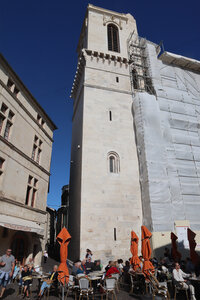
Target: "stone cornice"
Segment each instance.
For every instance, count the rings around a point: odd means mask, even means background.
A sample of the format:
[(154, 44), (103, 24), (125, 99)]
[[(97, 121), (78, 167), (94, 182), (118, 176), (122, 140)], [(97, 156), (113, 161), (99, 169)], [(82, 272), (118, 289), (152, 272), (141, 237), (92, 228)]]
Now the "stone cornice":
[(79, 59), (75, 76), (72, 88), (70, 97), (74, 99), (76, 98), (76, 96), (79, 86), (80, 81), (85, 64), (87, 60), (87, 57), (91, 57), (92, 60), (95, 56), (99, 62), (100, 60), (103, 62), (107, 61), (109, 64), (112, 60), (115, 63), (119, 62), (121, 66), (122, 64), (126, 64), (124, 65), (128, 66), (129, 62), (127, 58), (122, 57), (116, 54), (106, 53), (95, 51), (94, 51), (87, 49), (82, 49), (82, 54), (79, 58)]
[(45, 134), (49, 139), (53, 144), (53, 140), (50, 136), (45, 130), (37, 121), (32, 115), (21, 102), (4, 83), (0, 78), (0, 84), (14, 99), (19, 105), (26, 113), (37, 125)]
[(38, 168), (43, 172), (47, 174), (49, 177), (50, 175), (50, 173), (36, 162), (33, 160), (19, 149), (7, 140), (0, 135), (0, 141), (4, 143), (13, 150), (17, 152), (20, 155), (26, 159)]
[(127, 22), (128, 22), (128, 18), (125, 13), (120, 13), (110, 10), (106, 9), (96, 6), (95, 6), (91, 4), (88, 5), (88, 10), (91, 11), (95, 11), (95, 12), (110, 16), (114, 16), (116, 18), (124, 20)]
[(40, 209), (31, 207), (26, 205), (14, 200), (1, 196), (0, 197), (0, 201), (9, 203), (10, 204), (21, 207), (25, 209), (40, 213), (44, 215), (48, 214), (47, 213), (47, 212)]
[(82, 74), (84, 69), (85, 63), (85, 55), (84, 57), (83, 52), (82, 50), (82, 55), (80, 56), (78, 61), (77, 68), (74, 79), (71, 92), (70, 97), (70, 98), (74, 98), (74, 99), (76, 98), (76, 94), (78, 90), (80, 81), (81, 79)]
[(93, 88), (98, 89), (110, 91), (119, 93), (132, 95), (132, 92), (127, 91), (123, 90), (116, 89), (110, 88), (105, 87), (96, 85), (88, 84), (84, 84), (85, 87)]

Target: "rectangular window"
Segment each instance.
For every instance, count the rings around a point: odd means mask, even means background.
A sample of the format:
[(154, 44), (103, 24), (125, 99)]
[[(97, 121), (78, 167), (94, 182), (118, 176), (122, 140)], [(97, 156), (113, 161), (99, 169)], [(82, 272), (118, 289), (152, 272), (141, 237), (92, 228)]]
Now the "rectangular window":
[(2, 130), (4, 119), (5, 119), (1, 114), (0, 117), (0, 135)]
[(11, 122), (13, 120), (14, 114), (10, 109), (8, 116), (8, 118)]
[(31, 186), (32, 182), (33, 177), (31, 176), (29, 176), (28, 180), (28, 184), (30, 184)]
[(38, 139), (38, 138), (35, 134), (34, 142), (37, 143)]
[(31, 157), (34, 161), (36, 152), (37, 146), (35, 145), (33, 145), (32, 156)]
[(14, 91), (15, 96), (17, 96), (19, 92), (19, 88), (18, 90), (15, 86)]
[[(10, 132), (10, 129), (13, 123), (14, 113), (12, 111), (8, 109), (7, 105), (4, 104), (6, 103), (2, 103), (1, 107), (0, 118), (0, 135), (1, 133), (3, 137), (8, 140)], [(4, 121), (6, 124), (4, 132), (2, 132)]]
[(112, 113), (113, 112), (109, 111), (109, 120), (112, 121)]
[(35, 205), (36, 196), (37, 190), (37, 185), (38, 181), (37, 179), (32, 177), (33, 176), (29, 176), (28, 178), (28, 182), (26, 194), (25, 205), (30, 205), (28, 206), (34, 207)]
[(4, 134), (4, 138), (8, 140), (10, 132), (10, 131), (12, 124), (11, 122), (7, 121)]
[(41, 117), (38, 113), (37, 117), (37, 121), (40, 122), (41, 118)]
[(26, 198), (25, 203), (27, 206), (29, 203), (30, 196), (31, 190), (32, 188), (29, 186), (27, 186)]
[(118, 84), (119, 80), (119, 77), (116, 77), (116, 81)]
[(38, 190), (34, 189), (33, 190), (32, 194), (31, 207), (34, 207), (35, 200), (36, 192)]
[(0, 158), (0, 176), (3, 172), (3, 165), (5, 161), (6, 160), (1, 157)]
[(45, 122), (42, 118), (41, 123), (42, 128), (43, 127), (45, 123)]
[(40, 162), (41, 154), (42, 150), (41, 147), (43, 143), (35, 134), (34, 141), (34, 143), (31, 157), (34, 161), (35, 159), (38, 164)]
[(5, 114), (8, 108), (4, 103), (2, 103), (1, 110), (2, 113)]
[(118, 240), (117, 239), (116, 234), (116, 228), (114, 228), (114, 241)]
[(14, 84), (13, 81), (8, 78), (7, 85), (7, 86), (10, 90)]
[(42, 153), (41, 149), (38, 149), (38, 152), (36, 162), (39, 163), (41, 154), (41, 151)]

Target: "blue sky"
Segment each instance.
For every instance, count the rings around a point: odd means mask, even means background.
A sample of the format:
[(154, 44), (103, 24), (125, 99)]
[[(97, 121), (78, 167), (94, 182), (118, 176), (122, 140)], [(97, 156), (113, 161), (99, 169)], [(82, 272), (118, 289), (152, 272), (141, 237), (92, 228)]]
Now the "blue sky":
[[(55, 133), (52, 158), (50, 191), (47, 204), (56, 208), (60, 205), (61, 189), (63, 185), (68, 184), (69, 177), (72, 119), (72, 101), (69, 97), (77, 62), (76, 48), (88, 1), (82, 0), (69, 1), (65, 0), (12, 0), (6, 1), (0, 0), (0, 50), (21, 79), (59, 128)], [(200, 60), (200, 4), (198, 0), (183, 1), (175, 0), (162, 1), (152, 0), (137, 0), (133, 1), (127, 0), (101, 0), (95, 0), (90, 3), (98, 6), (124, 13), (131, 13), (137, 21), (139, 35), (157, 43), (163, 39), (165, 50)]]

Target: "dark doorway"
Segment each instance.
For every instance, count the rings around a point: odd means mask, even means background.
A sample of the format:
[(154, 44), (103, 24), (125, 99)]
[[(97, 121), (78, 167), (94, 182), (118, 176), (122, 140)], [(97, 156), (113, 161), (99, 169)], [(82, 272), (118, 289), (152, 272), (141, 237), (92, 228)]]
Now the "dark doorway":
[(24, 264), (26, 259), (27, 253), (27, 239), (24, 233), (17, 233), (13, 238), (13, 240), (11, 246), (12, 252), (16, 259), (22, 263), (23, 264)]

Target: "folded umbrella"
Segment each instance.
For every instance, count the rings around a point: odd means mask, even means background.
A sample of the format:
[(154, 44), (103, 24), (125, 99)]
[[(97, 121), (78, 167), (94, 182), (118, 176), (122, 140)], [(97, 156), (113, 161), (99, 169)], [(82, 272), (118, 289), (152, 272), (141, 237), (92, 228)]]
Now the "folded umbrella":
[(191, 261), (192, 261), (194, 265), (198, 264), (198, 263), (200, 260), (200, 258), (196, 251), (195, 252), (196, 244), (195, 238), (196, 234), (193, 231), (188, 228), (187, 233), (190, 249), (190, 255)]
[(177, 249), (177, 244), (176, 242), (178, 238), (172, 231), (171, 233), (172, 249), (172, 256), (175, 262), (176, 261), (180, 261), (182, 255), (181, 254)]
[(131, 233), (131, 245), (130, 250), (132, 254), (132, 257), (130, 262), (133, 266), (134, 271), (136, 271), (140, 266), (140, 260), (138, 256), (138, 243), (139, 239), (135, 232), (133, 230)]
[(66, 263), (68, 254), (68, 245), (71, 239), (71, 237), (69, 233), (65, 227), (64, 227), (57, 236), (57, 240), (60, 245), (60, 260), (61, 262), (58, 268), (58, 279), (64, 286), (65, 282), (68, 283), (69, 279), (69, 271)]
[(145, 275), (150, 275), (149, 271), (153, 273), (154, 273), (154, 267), (152, 263), (150, 261), (151, 256), (151, 252), (150, 239), (152, 235), (150, 231), (144, 226), (141, 227), (142, 237), (142, 255), (144, 260), (143, 264), (143, 268), (142, 270)]

